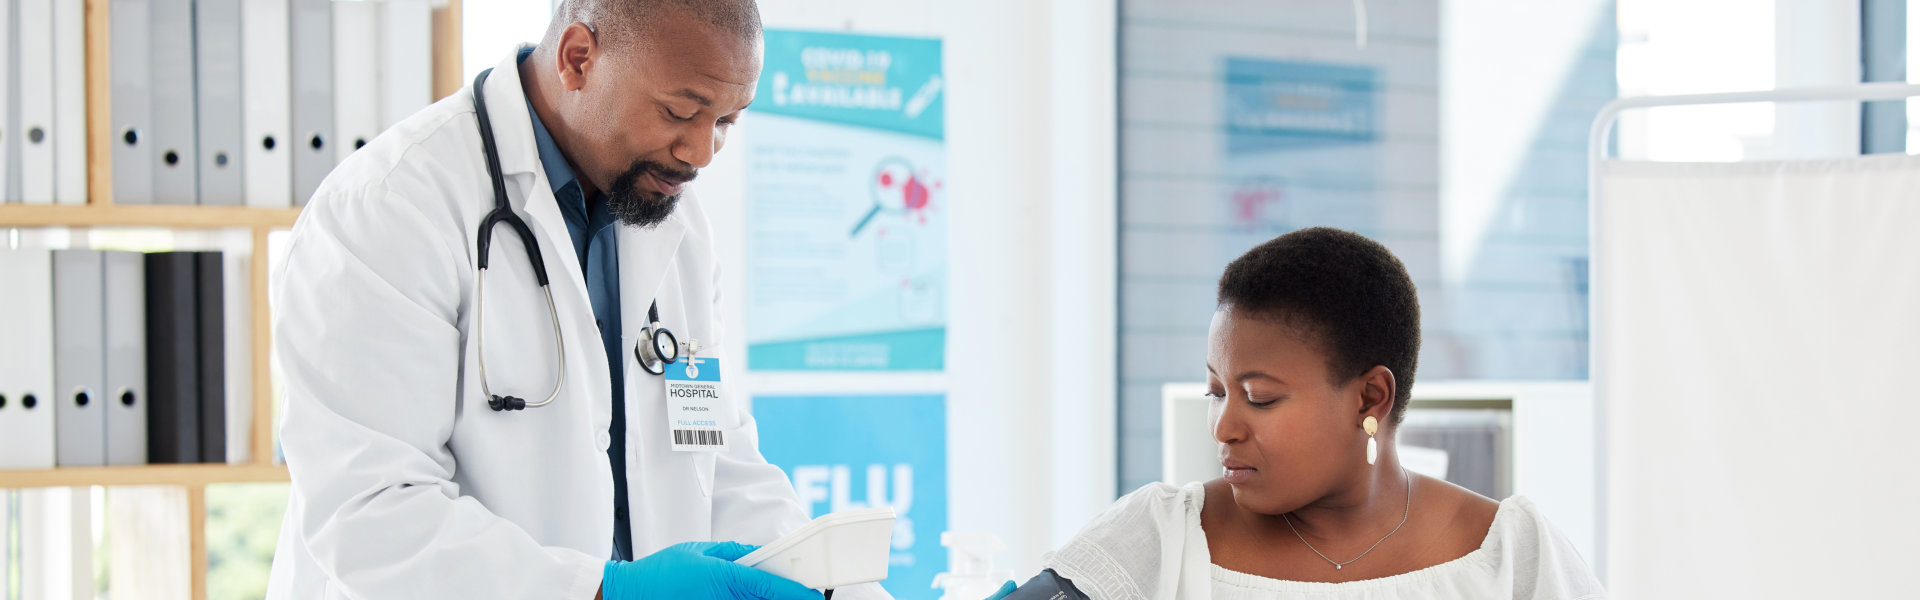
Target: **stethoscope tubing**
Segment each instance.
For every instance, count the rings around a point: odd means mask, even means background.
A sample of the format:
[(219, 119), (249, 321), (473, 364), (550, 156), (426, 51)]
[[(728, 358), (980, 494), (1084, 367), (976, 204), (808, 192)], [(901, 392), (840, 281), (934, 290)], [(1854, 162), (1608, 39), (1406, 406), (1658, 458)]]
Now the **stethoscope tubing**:
[[(494, 209), (485, 217), (479, 227), (477, 247), (477, 273), (474, 329), (480, 381), (483, 393), (488, 399), (490, 407), (497, 411), (512, 410), (546, 406), (556, 400), (565, 384), (567, 364), (564, 339), (547, 274), (537, 241), (524, 221), (513, 212), (506, 191), (498, 154), (484, 97), (484, 84), (493, 69), (487, 69), (478, 74), (473, 85), (474, 103), (495, 203)], [(537, 281), (545, 297), (553, 330), (556, 352), (556, 378), (554, 386), (544, 400), (529, 402), (516, 397), (492, 395), (487, 379), (484, 345), (484, 285), (489, 264), (493, 225), (504, 222), (521, 238)]]

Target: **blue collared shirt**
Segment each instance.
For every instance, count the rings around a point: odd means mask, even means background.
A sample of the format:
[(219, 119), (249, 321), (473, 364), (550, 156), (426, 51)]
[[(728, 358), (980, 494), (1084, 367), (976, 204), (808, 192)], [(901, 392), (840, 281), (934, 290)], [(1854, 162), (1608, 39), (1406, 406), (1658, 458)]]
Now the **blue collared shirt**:
[[(575, 252), (586, 279), (590, 302), (603, 343), (611, 380), (612, 421), (609, 429), (610, 443), (607, 449), (614, 483), (614, 505), (613, 560), (633, 560), (628, 502), (625, 453), (624, 361), (621, 352), (622, 329), (617, 236), (617, 227), (605, 204), (603, 194), (587, 199), (572, 167), (545, 127), (529, 99), (528, 109), (541, 163), (568, 228)], [(531, 47), (520, 51), (519, 60), (524, 61), (532, 52)]]

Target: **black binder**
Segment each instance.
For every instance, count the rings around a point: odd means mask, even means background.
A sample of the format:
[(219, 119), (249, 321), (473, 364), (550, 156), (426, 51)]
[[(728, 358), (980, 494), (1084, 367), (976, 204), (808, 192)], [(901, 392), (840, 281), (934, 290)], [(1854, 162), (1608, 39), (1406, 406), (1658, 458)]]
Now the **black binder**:
[(148, 462), (156, 464), (201, 462), (201, 373), (199, 340), (198, 291), (195, 254), (190, 252), (151, 253), (146, 256), (148, 369), (149, 389), (148, 418)]
[(225, 320), (222, 257), (220, 252), (195, 252), (197, 282), (198, 350), (200, 400), (199, 404), (200, 462), (226, 463), (226, 385)]

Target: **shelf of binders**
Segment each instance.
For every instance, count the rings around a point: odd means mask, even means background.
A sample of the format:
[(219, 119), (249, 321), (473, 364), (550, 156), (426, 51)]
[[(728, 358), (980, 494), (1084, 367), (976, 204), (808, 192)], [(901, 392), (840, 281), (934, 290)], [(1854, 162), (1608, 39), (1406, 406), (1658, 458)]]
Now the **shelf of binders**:
[(112, 581), (145, 592), (178, 586), (194, 600), (208, 597), (207, 488), (220, 483), (288, 483), (287, 467), (275, 464), (266, 258), (269, 234), (292, 227), (301, 213), (293, 199), (308, 196), (334, 164), (393, 121), (462, 88), (461, 0), (389, 0), (381, 2), (331, 2), (324, 0), (0, 0), (0, 9), (19, 6), (15, 19), (0, 19), (0, 40), (17, 40), (13, 57), (20, 82), (0, 67), (0, 117), (21, 111), (23, 137), (6, 133), (0, 148), (0, 190), (21, 190), (0, 202), (0, 249), (9, 248), (9, 230), (164, 229), (187, 231), (247, 230), (252, 238), (244, 288), (235, 288), (250, 312), (243, 318), (244, 340), (227, 343), (226, 351), (242, 355), (251, 380), (227, 391), (249, 405), (246, 462), (0, 469), (0, 489), (59, 495), (66, 488), (104, 487), (140, 501), (117, 504), (144, 508), (157, 537), (128, 538), (143, 528), (118, 529), (116, 541), (150, 550), (131, 561), (111, 560)]
[[(460, 88), (459, 0), (336, 3), (320, 0), (211, 1), (5, 0), (39, 6), (1, 32), (35, 32), (21, 42), (53, 62), (28, 60), (18, 76), (0, 68), (0, 92), (11, 88), (36, 100), (10, 105), (0, 93), (0, 115), (17, 109), (25, 122), (47, 117), (46, 133), (0, 151), (1, 176), (24, 173), (23, 196), (0, 203), (0, 250), (9, 246), (9, 230), (94, 229), (251, 230), (252, 240), (243, 304), (250, 305), (247, 341), (227, 349), (248, 358), (252, 382), (232, 391), (251, 405), (249, 462), (0, 470), (0, 489), (68, 485), (174, 485), (192, 488), (220, 482), (286, 481), (285, 467), (272, 464), (266, 240), (273, 231), (292, 228), (301, 211), (291, 199), (306, 195), (334, 165), (392, 121)], [(25, 26), (47, 18), (50, 28)]]
[[(191, 488), (214, 482), (286, 481), (285, 470), (272, 464), (271, 394), (262, 249), (246, 250), (237, 256), (218, 251), (142, 251), (0, 249), (0, 280), (15, 285), (0, 301), (0, 325), (12, 338), (0, 351), (0, 436), (10, 440), (0, 451), (0, 488), (174, 484)], [(265, 230), (252, 230), (253, 243), (261, 244)]]
[(0, 227), (289, 228), (297, 218), (299, 206), (339, 162), (373, 139), (382, 129), (460, 88), (457, 0), (389, 0), (377, 2), (334, 2), (323, 0), (3, 0), (17, 18), (0, 18), (0, 39), (14, 39), (13, 68), (0, 67), (0, 114), (19, 130), (0, 133)]

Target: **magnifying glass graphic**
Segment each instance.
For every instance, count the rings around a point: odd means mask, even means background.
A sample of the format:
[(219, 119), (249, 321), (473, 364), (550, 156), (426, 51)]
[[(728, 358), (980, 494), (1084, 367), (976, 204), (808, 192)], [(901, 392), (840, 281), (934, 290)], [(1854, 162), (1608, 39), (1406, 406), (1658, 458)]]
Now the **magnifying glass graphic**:
[(930, 189), (914, 173), (912, 164), (899, 157), (887, 157), (878, 163), (869, 182), (870, 196), (874, 205), (853, 227), (849, 237), (856, 237), (878, 216), (883, 212), (903, 215), (912, 210), (926, 207), (930, 199)]

